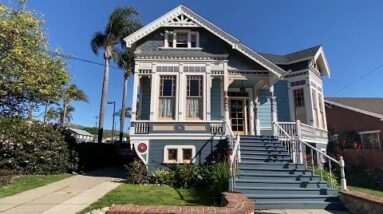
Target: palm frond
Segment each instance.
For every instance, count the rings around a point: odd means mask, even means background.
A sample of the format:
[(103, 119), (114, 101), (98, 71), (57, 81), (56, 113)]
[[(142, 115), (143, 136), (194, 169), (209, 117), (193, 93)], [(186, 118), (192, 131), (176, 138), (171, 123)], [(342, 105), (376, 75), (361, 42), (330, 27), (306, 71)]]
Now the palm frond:
[(101, 32), (99, 31), (97, 32), (95, 32), (90, 43), (91, 49), (94, 54), (98, 55), (98, 50), (101, 48), (105, 48), (106, 46), (107, 40), (107, 36)]
[(142, 27), (139, 14), (133, 7), (117, 7), (119, 8), (115, 8), (110, 17), (105, 29), (105, 35), (109, 35), (110, 38), (113, 38), (115, 44), (121, 42), (123, 38)]

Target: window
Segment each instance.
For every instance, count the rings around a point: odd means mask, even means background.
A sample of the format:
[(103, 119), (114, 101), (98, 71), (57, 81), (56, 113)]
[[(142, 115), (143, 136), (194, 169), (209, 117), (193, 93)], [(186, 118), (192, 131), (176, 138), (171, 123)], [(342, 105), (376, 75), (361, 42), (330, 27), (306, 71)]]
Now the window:
[(190, 36), (190, 46), (194, 48), (197, 47), (197, 34), (195, 33), (191, 33)]
[(195, 146), (187, 145), (169, 145), (164, 147), (164, 163), (192, 163), (194, 162), (195, 152)]
[(327, 128), (326, 127), (325, 122), (324, 105), (323, 107), (324, 104), (323, 101), (322, 94), (318, 93), (318, 100), (319, 106), (320, 116), (322, 123), (322, 125), (321, 123), (323, 129)]
[(176, 84), (176, 76), (172, 75), (168, 75), (166, 76), (160, 76), (160, 83), (159, 104), (159, 117), (162, 118), (174, 119), (175, 105)]
[(294, 90), (294, 99), (295, 107), (298, 107), (305, 106), (304, 96), (304, 92), (303, 89), (296, 89), (298, 90)]
[(179, 48), (184, 48), (188, 47), (188, 33), (184, 33), (178, 32), (176, 35), (176, 47)]
[(166, 47), (173, 47), (173, 33), (171, 32), (172, 33), (167, 33), (166, 36), (167, 36), (166, 43)]
[(315, 90), (312, 90), (313, 109), (313, 116), (316, 128), (317, 127), (319, 127), (319, 123), (318, 110), (318, 102), (317, 98), (316, 94), (317, 95)]
[(359, 134), (360, 134), (363, 147), (363, 149), (372, 150), (381, 150), (381, 145), (379, 135), (380, 131), (379, 130), (377, 131), (373, 131), (359, 132)]
[(175, 30), (174, 32), (172, 31), (165, 31), (165, 38), (164, 47), (167, 48), (198, 48), (199, 46), (199, 34), (200, 33), (187, 30)]
[(202, 83), (203, 77), (201, 76), (187, 76), (187, 97), (186, 104), (187, 102), (186, 109), (186, 114), (187, 118), (200, 119), (202, 119), (203, 99), (202, 92), (203, 94), (203, 87)]

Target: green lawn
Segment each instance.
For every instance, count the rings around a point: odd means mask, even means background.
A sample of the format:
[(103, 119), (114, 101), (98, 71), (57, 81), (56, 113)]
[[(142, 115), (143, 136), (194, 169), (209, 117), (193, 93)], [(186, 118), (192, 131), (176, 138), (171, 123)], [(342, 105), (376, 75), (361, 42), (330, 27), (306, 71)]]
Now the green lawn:
[(190, 206), (203, 205), (207, 206), (213, 204), (212, 196), (201, 191), (196, 191), (189, 189), (175, 189), (171, 187), (167, 186), (143, 185), (122, 184), (118, 187), (105, 195), (105, 196), (94, 203), (86, 209), (81, 212), (82, 213), (88, 212), (95, 209), (99, 209), (105, 207), (113, 205), (122, 204), (149, 205), (167, 205)]
[(375, 196), (382, 197), (383, 197), (383, 191), (369, 189), (367, 188), (356, 187), (352, 186), (348, 186), (349, 191), (353, 191), (358, 192), (368, 193)]
[(0, 198), (13, 195), (24, 191), (39, 187), (59, 180), (70, 177), (72, 175), (66, 174), (61, 174), (57, 175), (26, 175), (15, 177), (10, 185), (2, 187), (0, 187)]

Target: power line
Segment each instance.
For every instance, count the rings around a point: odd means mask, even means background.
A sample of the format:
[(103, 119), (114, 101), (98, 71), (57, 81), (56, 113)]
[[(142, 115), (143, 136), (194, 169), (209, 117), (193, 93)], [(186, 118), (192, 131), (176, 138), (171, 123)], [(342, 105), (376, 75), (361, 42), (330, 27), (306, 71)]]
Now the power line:
[[(101, 63), (93, 61), (86, 59), (85, 59), (71, 55), (67, 55), (55, 52), (51, 52), (49, 53), (54, 55), (63, 57), (67, 59), (80, 61), (83, 62), (91, 64), (93, 64), (105, 67), (105, 64), (103, 63)], [(113, 66), (109, 66), (110, 68), (118, 70), (124, 70), (118, 67)]]
[(373, 69), (367, 72), (358, 78), (341, 88), (333, 94), (335, 95), (349, 87), (358, 82), (362, 79), (366, 78), (368, 76), (374, 72), (382, 67), (383, 67), (383, 63), (379, 65)]

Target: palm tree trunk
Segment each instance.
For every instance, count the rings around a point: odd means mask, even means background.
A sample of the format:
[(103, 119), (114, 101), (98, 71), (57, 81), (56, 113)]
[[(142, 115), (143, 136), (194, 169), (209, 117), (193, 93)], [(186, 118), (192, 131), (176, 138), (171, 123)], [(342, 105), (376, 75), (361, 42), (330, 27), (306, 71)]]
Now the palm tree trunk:
[(102, 141), (103, 136), (104, 120), (107, 102), (107, 96), (109, 80), (109, 64), (110, 60), (111, 52), (109, 48), (106, 48), (104, 55), (105, 61), (105, 66), (103, 84), (102, 91), (100, 108), (99, 121), (98, 139), (98, 143), (101, 143)]
[(66, 121), (64, 120), (66, 120), (67, 108), (68, 105), (65, 103), (63, 103), (63, 111), (61, 125), (63, 125), (64, 126)]
[(128, 92), (128, 75), (127, 71), (125, 71), (124, 76), (123, 94), (122, 99), (122, 105), (120, 119), (120, 130), (119, 139), (119, 143), (122, 143), (123, 138), (124, 130), (125, 117), (126, 103)]

